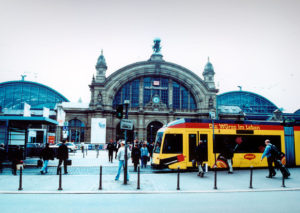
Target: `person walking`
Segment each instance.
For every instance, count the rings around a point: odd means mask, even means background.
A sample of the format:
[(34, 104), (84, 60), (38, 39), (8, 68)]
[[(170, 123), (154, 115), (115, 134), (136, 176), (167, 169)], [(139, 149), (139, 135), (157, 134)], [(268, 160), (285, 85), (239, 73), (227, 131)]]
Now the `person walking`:
[(148, 149), (151, 159), (152, 159), (154, 146), (154, 142), (153, 142), (149, 144)]
[(261, 162), (262, 161), (264, 157), (268, 157), (267, 158), (268, 165), (269, 175), (265, 177), (270, 178), (271, 178), (275, 176), (276, 174), (275, 170), (273, 166), (273, 162), (274, 163), (276, 167), (276, 164), (275, 157), (272, 153), (272, 146), (275, 146), (273, 145), (272, 145), (269, 139), (267, 139), (266, 138), (265, 143), (266, 146), (261, 158)]
[(113, 153), (115, 149), (113, 142), (114, 141), (110, 141), (108, 145), (107, 146), (108, 154), (109, 162), (113, 163)]
[[(119, 180), (120, 175), (122, 167), (124, 170), (125, 162), (125, 141), (121, 141), (121, 147), (118, 149), (117, 158), (119, 161), (119, 165), (117, 174), (115, 178), (115, 181)], [(127, 159), (130, 159), (130, 155), (131, 155), (129, 150), (127, 150)], [(129, 171), (127, 167), (127, 181), (129, 181)]]
[(132, 149), (132, 161), (134, 165), (134, 170), (136, 173), (137, 169), (138, 164), (139, 166), (141, 156), (141, 152), (139, 148), (138, 147), (138, 143), (135, 143), (133, 148)]
[(196, 147), (195, 154), (195, 161), (197, 162), (198, 168), (198, 176), (203, 177), (204, 175), (203, 167), (201, 166), (203, 166), (203, 162), (205, 159), (205, 154), (206, 156), (205, 149), (205, 145), (203, 141), (204, 140), (200, 140), (198, 146)]
[(57, 157), (59, 160), (58, 166), (57, 169), (57, 176), (59, 173), (59, 169), (61, 166), (63, 161), (64, 165), (64, 174), (68, 174), (67, 169), (67, 160), (69, 157), (68, 153), (68, 149), (66, 145), (65, 144), (66, 141), (64, 140), (63, 139), (62, 143), (58, 149), (58, 152)]
[(40, 158), (44, 159), (43, 160), (43, 166), (41, 170), (40, 171), (41, 174), (45, 174), (48, 173), (48, 164), (49, 160), (54, 160), (54, 153), (53, 149), (49, 148), (49, 143), (46, 143), (45, 148), (42, 149)]
[(117, 155), (118, 151), (121, 146), (121, 143), (120, 145), (121, 140), (120, 140), (116, 142), (115, 147), (115, 159), (117, 159)]
[(229, 169), (228, 173), (231, 174), (233, 174), (233, 172), (232, 159), (234, 154), (234, 150), (230, 143), (228, 143), (230, 142), (226, 140), (224, 143), (224, 147), (223, 152), (221, 155), (223, 155), (227, 160), (228, 167)]
[(149, 156), (149, 152), (147, 146), (147, 142), (145, 142), (141, 148), (140, 150), (141, 152), (141, 157), (142, 165), (142, 169), (143, 167), (145, 168), (147, 167), (147, 163)]
[(16, 146), (16, 149), (12, 151), (12, 157), (11, 155), (12, 165), (12, 173), (13, 175), (17, 175), (16, 170), (17, 172), (17, 164), (20, 164), (20, 162), (23, 158), (22, 157), (22, 153), (19, 146)]

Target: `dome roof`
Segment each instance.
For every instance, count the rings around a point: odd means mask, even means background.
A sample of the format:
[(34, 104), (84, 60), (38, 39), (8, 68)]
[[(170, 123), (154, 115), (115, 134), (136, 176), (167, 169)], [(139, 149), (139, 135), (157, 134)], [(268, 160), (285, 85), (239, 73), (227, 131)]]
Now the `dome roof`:
[(103, 54), (103, 50), (101, 50), (101, 54), (98, 59), (97, 62), (96, 66), (97, 70), (99, 68), (105, 68), (106, 69), (107, 68), (106, 61)]
[(278, 107), (266, 98), (260, 95), (251, 92), (245, 91), (232, 91), (230, 92), (224, 93), (217, 96), (217, 105), (220, 106), (236, 106), (240, 107), (243, 111), (244, 112), (248, 114), (273, 114), (273, 113)]
[(39, 83), (28, 81), (9, 81), (7, 82), (0, 83), (0, 105), (2, 108), (13, 109), (23, 109), (24, 102), (28, 103), (32, 109), (43, 109), (43, 107), (48, 107), (46, 108), (54, 109), (55, 105), (62, 102), (68, 102), (69, 100), (59, 93), (53, 89), (49, 87)]
[(203, 75), (205, 75), (209, 73), (215, 74), (214, 69), (212, 63), (211, 64), (208, 57), (208, 61), (206, 65), (205, 66), (204, 70)]

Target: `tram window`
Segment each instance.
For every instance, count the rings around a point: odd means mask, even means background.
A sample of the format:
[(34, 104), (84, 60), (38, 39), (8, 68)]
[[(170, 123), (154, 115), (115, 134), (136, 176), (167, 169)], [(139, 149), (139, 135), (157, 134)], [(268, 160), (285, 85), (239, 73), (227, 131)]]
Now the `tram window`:
[(154, 153), (160, 153), (161, 143), (163, 135), (163, 132), (158, 132), (156, 137), (154, 149)]
[(183, 139), (182, 134), (166, 134), (165, 137), (163, 147), (163, 153), (182, 153), (183, 151)]
[(273, 136), (267, 135), (215, 135), (214, 148), (214, 153), (220, 153), (224, 150), (225, 144), (229, 144), (236, 154), (237, 153), (261, 153), (263, 152), (265, 147), (265, 143), (264, 143), (266, 139), (270, 139), (271, 143), (276, 146), (280, 151), (281, 149), (281, 137), (272, 135)]

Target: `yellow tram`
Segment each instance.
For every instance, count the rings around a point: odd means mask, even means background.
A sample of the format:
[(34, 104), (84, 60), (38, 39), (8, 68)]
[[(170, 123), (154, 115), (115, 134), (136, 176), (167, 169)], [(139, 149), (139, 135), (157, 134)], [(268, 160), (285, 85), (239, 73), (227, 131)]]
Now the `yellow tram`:
[[(199, 140), (203, 141), (205, 145), (205, 157), (207, 165), (212, 168), (216, 162), (217, 157), (221, 153), (225, 143), (228, 144), (234, 148), (233, 167), (267, 167), (267, 162), (265, 158), (261, 163), (261, 157), (265, 147), (264, 141), (268, 139), (280, 150), (286, 154), (287, 161), (288, 165), (300, 165), (300, 127), (297, 126), (287, 129), (280, 123), (276, 122), (263, 122), (241, 121), (220, 120), (190, 119), (179, 119), (168, 124), (161, 128), (157, 133), (153, 155), (152, 166), (156, 168), (183, 169), (193, 168), (194, 152)], [(292, 134), (287, 134), (287, 131), (292, 132)]]

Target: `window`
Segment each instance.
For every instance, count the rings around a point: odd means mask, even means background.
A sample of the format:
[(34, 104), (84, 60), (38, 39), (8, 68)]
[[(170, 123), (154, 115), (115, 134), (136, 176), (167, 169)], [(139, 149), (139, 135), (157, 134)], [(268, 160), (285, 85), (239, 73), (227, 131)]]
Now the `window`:
[(163, 134), (163, 132), (158, 132), (156, 137), (154, 149), (154, 153), (160, 153), (161, 145)]
[(163, 153), (173, 154), (174, 153), (178, 154), (183, 152), (183, 138), (182, 134), (166, 134), (164, 140), (163, 149)]
[(275, 145), (280, 151), (281, 149), (281, 137), (272, 135), (273, 136), (267, 135), (215, 135), (214, 148), (214, 152), (219, 153), (221, 153), (226, 145), (230, 147), (234, 150), (235, 153), (261, 153), (263, 152), (265, 147), (265, 143), (264, 143), (266, 139), (270, 139), (271, 143)]

